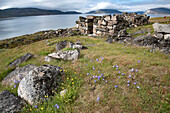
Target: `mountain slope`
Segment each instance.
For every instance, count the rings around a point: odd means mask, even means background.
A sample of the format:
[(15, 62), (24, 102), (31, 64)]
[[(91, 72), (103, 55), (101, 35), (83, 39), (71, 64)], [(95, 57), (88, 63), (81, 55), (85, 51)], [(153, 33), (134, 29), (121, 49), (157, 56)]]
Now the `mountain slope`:
[(31, 16), (44, 15), (49, 15), (64, 14), (81, 14), (81, 13), (73, 11), (65, 12), (63, 12), (59, 10), (47, 10), (35, 8), (8, 8), (10, 9), (0, 10), (0, 18), (13, 17), (27, 16)]
[(150, 9), (145, 12), (145, 14), (157, 14), (161, 15), (166, 14), (170, 14), (170, 9), (166, 8), (152, 8), (154, 9)]
[(114, 9), (98, 9), (100, 10), (96, 10), (85, 13), (88, 14), (98, 14), (111, 13), (123, 13), (119, 11)]

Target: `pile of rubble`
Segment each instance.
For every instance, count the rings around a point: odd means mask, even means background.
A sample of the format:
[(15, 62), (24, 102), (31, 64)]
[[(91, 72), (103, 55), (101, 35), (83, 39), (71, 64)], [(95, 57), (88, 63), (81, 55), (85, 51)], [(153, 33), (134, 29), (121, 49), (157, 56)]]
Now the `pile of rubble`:
[(122, 14), (115, 14), (112, 16), (113, 15), (97, 16), (87, 16), (87, 18), (83, 17), (80, 16), (78, 20), (76, 22), (76, 28), (78, 28), (81, 32), (83, 34), (93, 34), (95, 36), (115, 35), (115, 34), (117, 35), (120, 30), (128, 28), (140, 26), (146, 24), (148, 24), (149, 20), (150, 17), (144, 14), (138, 15), (136, 14), (138, 13), (124, 13)]

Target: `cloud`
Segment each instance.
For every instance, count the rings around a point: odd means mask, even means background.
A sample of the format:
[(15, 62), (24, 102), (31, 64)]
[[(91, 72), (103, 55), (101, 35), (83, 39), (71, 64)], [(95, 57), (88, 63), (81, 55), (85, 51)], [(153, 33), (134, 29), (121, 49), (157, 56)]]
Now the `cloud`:
[(88, 0), (0, 0), (1, 1), (0, 8), (1, 9), (9, 8), (18, 7), (16, 8), (31, 7), (43, 8), (52, 9), (57, 9), (65, 11), (66, 10), (76, 10), (80, 9), (79, 10), (84, 7), (86, 7), (86, 4), (88, 4)]
[(45, 9), (55, 9), (65, 11), (69, 11), (73, 10), (77, 11), (86, 12), (93, 10), (102, 9), (116, 9), (122, 11), (146, 11), (147, 9), (159, 7), (165, 7), (169, 8), (170, 6), (170, 0), (0, 0), (0, 9), (3, 9), (16, 7), (20, 8), (27, 7), (33, 7)]

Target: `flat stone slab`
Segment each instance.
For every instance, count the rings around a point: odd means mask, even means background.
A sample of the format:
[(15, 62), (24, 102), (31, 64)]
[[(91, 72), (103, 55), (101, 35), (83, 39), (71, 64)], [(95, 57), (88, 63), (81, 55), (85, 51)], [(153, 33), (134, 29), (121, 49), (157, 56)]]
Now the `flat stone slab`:
[(74, 60), (79, 58), (80, 52), (77, 50), (71, 50), (67, 51), (60, 51), (56, 53), (52, 53), (47, 56), (57, 59), (70, 60)]

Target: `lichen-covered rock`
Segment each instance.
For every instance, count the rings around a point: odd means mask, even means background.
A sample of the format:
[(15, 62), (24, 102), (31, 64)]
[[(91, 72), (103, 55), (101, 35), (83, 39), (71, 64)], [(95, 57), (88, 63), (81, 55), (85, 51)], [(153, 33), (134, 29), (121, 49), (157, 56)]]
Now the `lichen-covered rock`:
[(79, 58), (80, 52), (77, 50), (71, 50), (67, 51), (60, 51), (56, 53), (52, 53), (47, 56), (58, 59), (70, 60), (74, 60)]
[(0, 113), (16, 113), (21, 111), (21, 110), (24, 106), (25, 104), (26, 106), (26, 102), (20, 98), (18, 97), (6, 90), (5, 90), (1, 92), (0, 95)]
[(15, 67), (22, 63), (22, 62), (26, 61), (31, 58), (35, 56), (30, 53), (28, 53), (26, 54), (21, 57), (16, 59), (15, 61), (11, 62), (10, 61), (9, 67)]
[(32, 105), (41, 101), (42, 101), (46, 100), (45, 96), (49, 95), (47, 96), (53, 95), (53, 93), (52, 91), (56, 90), (57, 87), (62, 80), (62, 68), (56, 66), (50, 65), (45, 65), (35, 68), (26, 75), (21, 81), (18, 87), (18, 96), (19, 96), (25, 100), (30, 104)]
[(18, 67), (13, 71), (6, 76), (2, 81), (2, 83), (1, 81), (2, 85), (10, 85), (11, 86), (15, 84), (20, 82), (23, 77), (24, 79), (25, 75), (26, 75), (37, 66), (31, 65), (27, 65), (23, 67)]

